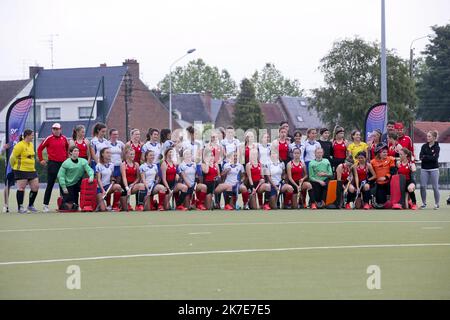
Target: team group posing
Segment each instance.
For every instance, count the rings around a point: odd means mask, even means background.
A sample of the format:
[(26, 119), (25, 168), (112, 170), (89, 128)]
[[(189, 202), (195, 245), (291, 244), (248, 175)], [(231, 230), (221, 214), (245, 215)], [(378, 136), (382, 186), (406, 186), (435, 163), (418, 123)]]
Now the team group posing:
[[(88, 177), (90, 183), (97, 183), (97, 211), (132, 211), (130, 196), (135, 194), (136, 200), (135, 211), (173, 209), (185, 211), (194, 208), (198, 210), (217, 209), (233, 210), (240, 208), (238, 198), (241, 193), (243, 209), (275, 209), (324, 208), (327, 197), (331, 192), (341, 195), (336, 203), (345, 209), (382, 207), (389, 202), (391, 175), (405, 175), (405, 191), (409, 197), (408, 208), (417, 210), (414, 174), (416, 170), (412, 140), (404, 132), (402, 123), (389, 122), (387, 134), (378, 130), (373, 133), (370, 145), (362, 141), (361, 131), (355, 130), (351, 131), (351, 142), (345, 140), (345, 129), (337, 126), (332, 133), (327, 129), (307, 129), (306, 140), (302, 141), (302, 131), (296, 131), (290, 137), (288, 122), (281, 122), (276, 139), (270, 139), (269, 134), (263, 134), (258, 144), (252, 131), (247, 132), (243, 142), (236, 139), (234, 127), (214, 129), (209, 140), (205, 143), (196, 139), (196, 132), (192, 126), (186, 129), (187, 139), (172, 136), (170, 129), (148, 129), (146, 142), (142, 144), (140, 131), (136, 129), (131, 130), (131, 140), (125, 143), (119, 140), (119, 132), (101, 123), (95, 124), (91, 141), (85, 138), (85, 128), (81, 125), (75, 126), (71, 140), (61, 134), (61, 124), (55, 123), (52, 127), (52, 134), (39, 145), (37, 153), (41, 165), (47, 166), (47, 187), (45, 191), (43, 211), (48, 212), (53, 185), (58, 181), (62, 197), (58, 199), (58, 210), (78, 210), (80, 189), (83, 178)], [(17, 182), (17, 202), (20, 213), (37, 211), (34, 205), (39, 186), (36, 169), (32, 130), (25, 130), (20, 141), (14, 146), (9, 160), (13, 171), (7, 178), (8, 187)], [(439, 198), (436, 176), (438, 166), (439, 148), (436, 131), (428, 132), (428, 143), (423, 145), (419, 156), (427, 181), (421, 192), (424, 208), (426, 204), (426, 187), (429, 178), (434, 188), (436, 183), (435, 200), (438, 208)], [(29, 206), (24, 208), (24, 194), (26, 185), (30, 185)], [(332, 190), (331, 183), (337, 181), (339, 190)], [(48, 160), (44, 160), (43, 154), (46, 149)], [(221, 207), (222, 196), (225, 203)]]

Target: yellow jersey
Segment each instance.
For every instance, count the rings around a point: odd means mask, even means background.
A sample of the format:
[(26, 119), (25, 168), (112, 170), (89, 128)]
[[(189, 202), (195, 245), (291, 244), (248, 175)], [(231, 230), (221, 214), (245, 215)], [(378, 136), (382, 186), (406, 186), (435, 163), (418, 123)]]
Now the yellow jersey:
[(32, 172), (36, 171), (35, 166), (35, 157), (34, 146), (32, 142), (26, 142), (22, 140), (15, 145), (9, 160), (12, 168), (14, 170)]
[(366, 153), (366, 158), (367, 156), (368, 145), (364, 142), (361, 141), (357, 146), (354, 142), (349, 145), (347, 149), (351, 154), (355, 162), (357, 162), (357, 154), (362, 151), (365, 151)]

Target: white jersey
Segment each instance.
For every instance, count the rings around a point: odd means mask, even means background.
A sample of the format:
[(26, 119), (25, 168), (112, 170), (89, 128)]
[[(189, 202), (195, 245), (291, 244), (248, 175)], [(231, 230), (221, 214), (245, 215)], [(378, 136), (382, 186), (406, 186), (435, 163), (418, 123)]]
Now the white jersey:
[(184, 182), (188, 182), (191, 187), (195, 183), (196, 169), (196, 164), (192, 162), (188, 164), (183, 161), (178, 167), (178, 173), (183, 173), (187, 181)]
[(100, 152), (103, 149), (109, 147), (108, 142), (109, 144), (108, 140), (104, 139), (99, 139), (98, 137), (94, 137), (91, 141), (91, 144), (97, 157), (98, 158), (99, 158)]
[(289, 156), (292, 160), (293, 158), (293, 150), (297, 148), (300, 150), (300, 154), (301, 154), (300, 158), (301, 162), (304, 162), (304, 154), (305, 146), (302, 144), (298, 145), (294, 142), (290, 144), (289, 145)]
[(271, 177), (272, 182), (276, 185), (279, 186), (281, 182), (283, 173), (285, 169), (285, 166), (283, 162), (273, 163), (272, 161), (268, 166), (268, 171)]
[(223, 168), (223, 170), (225, 170), (230, 169), (230, 170), (226, 176), (225, 183), (234, 186), (240, 181), (240, 174), (244, 172), (244, 168), (242, 164), (238, 163), (236, 164), (226, 163)]
[(307, 162), (311, 161), (315, 159), (315, 151), (317, 148), (321, 148), (321, 146), (319, 142), (318, 141), (314, 141), (312, 142), (308, 140), (305, 141), (304, 157), (304, 161)]
[(230, 140), (226, 138), (221, 141), (221, 145), (223, 146), (225, 155), (225, 158), (229, 157), (229, 156), (238, 151), (238, 147), (239, 148), (241, 144), (239, 140), (235, 138), (234, 138), (231, 140)]
[(111, 162), (107, 164), (98, 163), (95, 167), (95, 171), (96, 173), (100, 173), (101, 178), (101, 182), (103, 186), (104, 187), (110, 184), (111, 182), (111, 177), (113, 174), (114, 168), (114, 164)]
[(116, 166), (120, 166), (120, 165), (122, 162), (122, 156), (125, 145), (122, 141), (115, 141), (117, 142), (113, 144), (111, 141), (108, 141), (108, 146), (111, 150), (111, 160), (115, 167)]
[(145, 182), (146, 186), (150, 186), (152, 183), (154, 186), (154, 182), (155, 184), (158, 173), (158, 166), (155, 164), (151, 164), (145, 163), (141, 165), (140, 164), (139, 171), (142, 175), (143, 172), (145, 175)]
[(160, 159), (161, 151), (162, 147), (160, 143), (159, 142), (153, 143), (151, 141), (147, 141), (142, 147), (142, 154), (144, 154), (149, 150), (153, 151), (154, 153), (154, 164), (159, 163)]
[(191, 152), (192, 157), (192, 161), (196, 163), (201, 163), (201, 160), (202, 142), (198, 140), (193, 141), (195, 142), (187, 141), (183, 142), (182, 144), (182, 148), (183, 152), (186, 150), (190, 150)]
[(259, 156), (260, 162), (264, 165), (268, 165), (271, 161), (270, 154), (271, 156), (271, 144), (269, 143), (265, 144), (267, 145), (259, 144), (258, 145)]

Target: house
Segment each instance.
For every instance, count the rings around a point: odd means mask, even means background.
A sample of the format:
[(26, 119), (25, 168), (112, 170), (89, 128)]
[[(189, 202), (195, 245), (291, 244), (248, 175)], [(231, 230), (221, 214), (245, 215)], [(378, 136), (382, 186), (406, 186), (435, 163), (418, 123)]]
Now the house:
[[(260, 103), (261, 110), (264, 116), (264, 124), (266, 129), (279, 129), (279, 124), (283, 121), (288, 121), (291, 133), (296, 129), (300, 129), (304, 135), (309, 127), (318, 128), (323, 127), (323, 124), (319, 118), (315, 110), (308, 110), (308, 103), (306, 99), (301, 97), (293, 97), (281, 96), (273, 103)], [(215, 123), (215, 127), (225, 127), (233, 124), (234, 100), (228, 100), (223, 102), (216, 119)]]
[(413, 138), (415, 154), (418, 156), (420, 152), (422, 145), (427, 142), (426, 136), (429, 131), (436, 130), (438, 131), (438, 140), (440, 147), (440, 151), (439, 162), (444, 163), (446, 167), (450, 167), (450, 122), (442, 122), (420, 121), (415, 121), (414, 124)]
[[(172, 111), (175, 120), (181, 127), (185, 128), (194, 124), (194, 122), (210, 123), (214, 123), (222, 103), (222, 100), (212, 98), (211, 92), (207, 92), (205, 93), (186, 93), (172, 94)], [(169, 109), (169, 98), (163, 103), (168, 111)]]
[[(6, 118), (7, 112), (12, 103), (18, 98), (16, 97), (22, 97), (28, 95), (31, 89), (32, 85), (32, 81), (29, 79), (25, 80), (0, 81), (0, 147), (2, 147), (5, 142), (6, 132)], [(29, 120), (32, 121), (32, 117), (29, 117)]]
[(300, 129), (304, 135), (308, 128), (314, 128), (318, 129), (324, 127), (324, 123), (320, 119), (318, 113), (313, 109), (308, 109), (309, 103), (307, 99), (303, 97), (279, 96), (276, 102), (281, 105), (283, 109), (287, 116), (288, 120), (289, 126), (291, 130)]
[[(143, 140), (149, 127), (160, 129), (169, 127), (169, 113), (161, 102), (146, 86), (139, 77), (139, 63), (133, 59), (126, 59), (121, 66), (108, 66), (104, 63), (98, 67), (55, 69), (47, 70), (40, 67), (30, 67), (30, 79), (35, 76), (35, 91), (33, 91), (33, 80), (22, 80), (28, 85), (14, 96), (11, 101), (34, 92), (36, 97), (37, 127), (39, 133), (38, 137), (42, 139), (51, 134), (51, 124), (55, 122), (61, 123), (64, 135), (71, 136), (73, 128), (77, 123), (89, 128), (86, 133), (89, 138), (92, 133), (92, 129), (96, 122), (105, 122), (108, 128), (118, 128), (122, 141), (126, 138), (125, 127), (125, 84), (124, 80), (125, 74), (129, 73), (132, 80), (132, 87), (128, 109), (129, 129), (134, 128), (140, 129)], [(177, 123), (173, 123), (175, 129), (180, 127)], [(0, 107), (6, 108), (3, 102)]]

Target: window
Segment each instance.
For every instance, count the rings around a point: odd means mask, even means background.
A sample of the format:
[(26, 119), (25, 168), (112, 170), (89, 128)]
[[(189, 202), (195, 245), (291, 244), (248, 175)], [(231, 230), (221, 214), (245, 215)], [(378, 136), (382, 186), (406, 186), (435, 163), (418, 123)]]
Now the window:
[(302, 117), (303, 116), (297, 116), (297, 121), (299, 122), (303, 122), (304, 121)]
[[(78, 109), (79, 115), (79, 119), (89, 119), (91, 115), (91, 113), (92, 107), (79, 107)], [(93, 119), (93, 115), (92, 118), (90, 119)]]
[(60, 120), (61, 118), (61, 112), (60, 108), (46, 108), (46, 120)]

